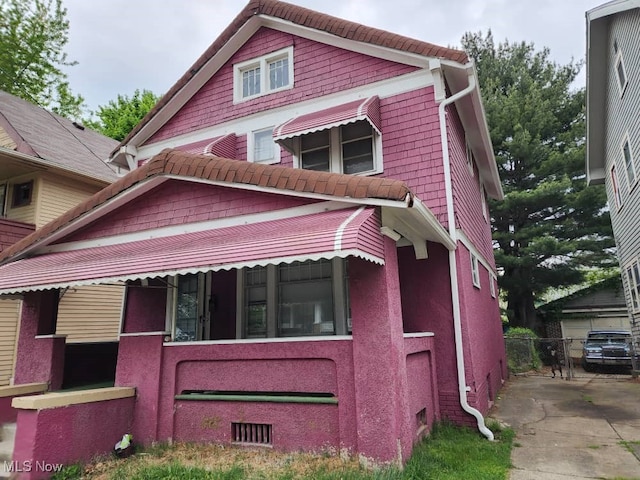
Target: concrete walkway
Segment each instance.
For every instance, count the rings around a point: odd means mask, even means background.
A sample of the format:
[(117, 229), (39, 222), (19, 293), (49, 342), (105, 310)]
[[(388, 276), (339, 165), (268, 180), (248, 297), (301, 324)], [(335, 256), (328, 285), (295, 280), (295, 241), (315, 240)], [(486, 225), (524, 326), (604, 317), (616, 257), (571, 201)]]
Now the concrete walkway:
[(502, 389), (490, 416), (511, 426), (516, 432), (512, 454), (511, 480), (640, 479), (640, 384), (628, 375), (586, 374), (581, 371), (578, 378), (568, 381), (548, 375), (524, 376), (512, 376)]

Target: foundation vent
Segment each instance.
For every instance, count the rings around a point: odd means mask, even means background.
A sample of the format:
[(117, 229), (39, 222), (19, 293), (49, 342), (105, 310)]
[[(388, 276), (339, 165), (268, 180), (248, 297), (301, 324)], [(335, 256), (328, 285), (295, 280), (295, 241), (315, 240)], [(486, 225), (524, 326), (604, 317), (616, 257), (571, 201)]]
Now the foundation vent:
[(272, 425), (268, 424), (238, 423), (232, 423), (232, 439), (233, 443), (259, 445), (272, 445)]

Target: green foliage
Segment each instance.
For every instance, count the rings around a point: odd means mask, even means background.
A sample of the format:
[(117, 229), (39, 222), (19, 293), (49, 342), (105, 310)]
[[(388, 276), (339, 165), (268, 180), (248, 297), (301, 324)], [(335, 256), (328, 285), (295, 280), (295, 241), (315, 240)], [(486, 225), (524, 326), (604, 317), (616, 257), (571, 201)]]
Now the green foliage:
[(542, 365), (542, 363), (538, 349), (537, 335), (532, 330), (521, 327), (511, 327), (505, 334), (505, 344), (508, 368), (511, 373), (520, 373), (532, 370), (538, 370)]
[(51, 480), (74, 480), (82, 478), (82, 468), (80, 464), (75, 464), (71, 465), (65, 466), (58, 472), (57, 472), (51, 476)]
[(0, 0), (0, 89), (67, 117), (78, 119), (81, 113), (84, 98), (72, 94), (67, 81), (67, 76), (61, 69), (75, 64), (68, 60), (64, 48), (68, 41), (69, 22), (66, 18), (67, 11), (62, 6), (62, 0)]
[(614, 244), (606, 202), (606, 193), (602, 186), (586, 187), (585, 162), (585, 89), (572, 90), (572, 85), (582, 67), (582, 63), (556, 64), (550, 60), (548, 48), (536, 51), (533, 44), (504, 42), (496, 45), (490, 31), (485, 37), (480, 33), (466, 33), (462, 40), (463, 47), (475, 61), (494, 150), (505, 193), (504, 201), (490, 201), (496, 262), (505, 271), (499, 282), (507, 301), (507, 313), (511, 325), (535, 328), (537, 323), (534, 304), (537, 298), (551, 288), (582, 283), (586, 267), (607, 267), (615, 264)]
[(99, 120), (95, 121), (90, 120), (84, 121), (85, 125), (107, 136), (117, 140), (122, 141), (139, 122), (156, 104), (160, 97), (148, 90), (141, 90), (137, 89), (131, 98), (125, 95), (118, 95), (116, 100), (112, 100), (105, 106), (99, 106), (99, 110), (96, 114)]
[(447, 423), (435, 424), (430, 436), (415, 448), (412, 457), (406, 465), (401, 478), (409, 480), (436, 479), (446, 480), (463, 479), (488, 480), (499, 479), (506, 479), (511, 465), (510, 456), (514, 434), (510, 429), (501, 430), (497, 424), (490, 425), (496, 438), (494, 442), (489, 442), (475, 429), (457, 427)]

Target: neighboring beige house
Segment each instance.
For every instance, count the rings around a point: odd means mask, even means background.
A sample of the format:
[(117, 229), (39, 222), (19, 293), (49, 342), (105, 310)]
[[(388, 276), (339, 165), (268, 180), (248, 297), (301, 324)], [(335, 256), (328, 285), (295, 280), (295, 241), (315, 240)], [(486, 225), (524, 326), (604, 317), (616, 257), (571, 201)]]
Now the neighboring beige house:
[[(115, 180), (118, 176), (103, 161), (119, 143), (113, 140), (14, 96), (0, 91), (0, 251), (57, 217)], [(67, 335), (67, 343), (92, 342), (117, 342), (122, 300), (122, 288), (117, 286), (91, 286), (69, 289), (61, 293), (56, 333)], [(0, 304), (0, 386), (9, 384), (12, 378), (19, 311), (21, 303), (19, 299), (1, 299)]]
[(538, 311), (545, 323), (548, 338), (559, 338), (572, 339), (570, 346), (571, 356), (575, 359), (581, 358), (583, 342), (590, 330), (605, 329), (618, 329), (631, 330), (630, 318), (626, 303), (622, 281), (619, 274), (568, 295), (538, 307)]

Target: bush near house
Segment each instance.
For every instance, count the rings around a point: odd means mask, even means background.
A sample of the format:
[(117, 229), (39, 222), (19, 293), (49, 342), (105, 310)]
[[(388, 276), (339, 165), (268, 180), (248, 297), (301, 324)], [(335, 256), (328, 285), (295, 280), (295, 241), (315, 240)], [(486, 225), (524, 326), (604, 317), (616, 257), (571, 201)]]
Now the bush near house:
[(532, 370), (539, 370), (542, 365), (540, 354), (537, 347), (539, 344), (538, 337), (532, 330), (521, 327), (512, 327), (504, 334), (508, 367), (510, 373), (520, 373)]

